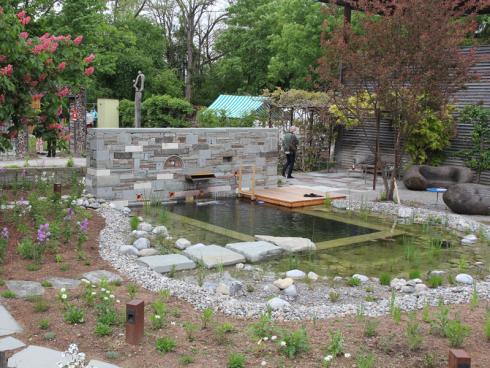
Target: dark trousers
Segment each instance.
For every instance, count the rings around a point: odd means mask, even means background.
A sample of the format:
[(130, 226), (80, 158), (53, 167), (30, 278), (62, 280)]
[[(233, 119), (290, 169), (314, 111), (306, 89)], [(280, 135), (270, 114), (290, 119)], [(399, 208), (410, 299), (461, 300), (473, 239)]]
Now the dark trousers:
[(287, 172), (287, 177), (291, 177), (293, 171), (295, 160), (295, 152), (291, 152), (287, 154), (286, 155), (286, 160), (287, 160), (284, 166), (283, 165), (282, 175), (285, 176)]

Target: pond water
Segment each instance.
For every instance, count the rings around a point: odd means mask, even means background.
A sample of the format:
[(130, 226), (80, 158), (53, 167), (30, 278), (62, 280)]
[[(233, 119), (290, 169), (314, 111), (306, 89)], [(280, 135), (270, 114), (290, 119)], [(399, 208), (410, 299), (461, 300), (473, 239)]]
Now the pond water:
[[(450, 231), (443, 224), (408, 225), (394, 224), (368, 214), (357, 215), (349, 212), (333, 213), (316, 211), (305, 213), (265, 204), (258, 204), (245, 200), (232, 200), (214, 201), (199, 205), (195, 203), (140, 208), (139, 213), (152, 223), (166, 225), (174, 238), (185, 237), (193, 243), (200, 243), (224, 245), (231, 242), (244, 241), (237, 238), (237, 234), (226, 232), (230, 230), (249, 237), (258, 234), (278, 236), (300, 236), (312, 239), (317, 245), (327, 241), (345, 240), (345, 238), (369, 234), (375, 238), (378, 231), (393, 228), (404, 233), (391, 239), (380, 238), (303, 254), (288, 255), (259, 265), (266, 270), (283, 272), (297, 267), (305, 272), (313, 271), (320, 275), (336, 276), (349, 276), (356, 272), (377, 277), (384, 272), (405, 277), (412, 271), (418, 271), (423, 275), (428, 271), (435, 269), (452, 270), (456, 272), (469, 272), (473, 274), (485, 271), (474, 264), (478, 262), (490, 263), (490, 247), (486, 244), (478, 244), (471, 246), (461, 246), (458, 235)], [(448, 249), (440, 242), (444, 240), (449, 241), (451, 245)]]

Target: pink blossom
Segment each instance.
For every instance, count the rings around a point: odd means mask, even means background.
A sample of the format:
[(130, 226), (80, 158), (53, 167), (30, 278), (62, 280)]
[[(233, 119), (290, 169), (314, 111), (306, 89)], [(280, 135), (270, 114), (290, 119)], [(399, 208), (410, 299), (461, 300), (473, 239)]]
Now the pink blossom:
[(44, 35), (39, 38), (41, 39), (39, 40), (44, 41), (50, 37), (50, 34), (49, 33), (45, 33)]
[(85, 75), (88, 76), (92, 75), (94, 73), (95, 69), (92, 65), (91, 67), (86, 68), (84, 72)]
[(26, 44), (27, 42), (27, 45), (31, 46), (33, 42), (32, 39), (28, 39), (30, 40), (27, 40)]
[(32, 50), (32, 53), (36, 55), (40, 54), (43, 50), (44, 52), (44, 48), (42, 44), (38, 44), (40, 45), (36, 45)]
[(85, 62), (87, 63), (91, 63), (95, 58), (96, 57), (95, 54), (91, 54), (85, 58), (84, 59)]
[(0, 69), (0, 74), (5, 75), (9, 77), (12, 75), (13, 71), (13, 66), (10, 64), (7, 65), (7, 66)]
[(57, 66), (59, 67), (57, 67), (60, 72), (63, 72), (64, 71), (66, 66), (66, 62), (62, 62)]
[(36, 80), (35, 80), (31, 82), (30, 85), (30, 86), (34, 88), (35, 87), (37, 86), (39, 82)]
[(17, 14), (18, 19), (21, 20), (25, 18), (26, 16), (26, 12), (23, 10), (18, 13)]
[(31, 18), (32, 17), (29, 16), (25, 17), (25, 18), (21, 20), (21, 24), (24, 26), (28, 24), (31, 20)]
[(22, 32), (19, 34), (20, 38), (24, 39), (24, 40), (28, 38), (29, 36), (28, 32)]
[(52, 64), (53, 63), (53, 59), (52, 58), (48, 58), (45, 62), (46, 65)]
[(62, 106), (59, 106), (57, 109), (57, 114), (56, 112), (57, 116), (63, 115), (62, 114)]
[(43, 96), (44, 98), (44, 93), (38, 93), (33, 95), (32, 94), (32, 99), (35, 100), (41, 100), (42, 98)]
[(57, 123), (53, 123), (48, 126), (48, 129), (55, 130), (62, 130), (63, 128), (63, 126), (61, 124)]
[(65, 86), (66, 87), (64, 87), (58, 91), (58, 94), (57, 92), (58, 97), (62, 98), (68, 95), (69, 95), (70, 91), (70, 89), (69, 88)]
[(47, 77), (47, 73), (42, 73), (39, 77), (39, 81), (41, 81), (41, 82), (45, 80)]
[(8, 58), (4, 55), (0, 55), (0, 63), (5, 62), (7, 59)]
[(59, 43), (55, 42), (54, 42), (50, 44), (48, 50), (51, 53), (57, 52), (56, 51), (59, 45)]
[(83, 40), (83, 36), (81, 35), (77, 37), (76, 37), (73, 42), (74, 42), (74, 44), (78, 46), (79, 45), (80, 45)]
[(0, 104), (6, 103), (5, 102), (5, 96), (4, 94), (0, 94)]
[(4, 10), (3, 7), (0, 6), (0, 15), (4, 14)]

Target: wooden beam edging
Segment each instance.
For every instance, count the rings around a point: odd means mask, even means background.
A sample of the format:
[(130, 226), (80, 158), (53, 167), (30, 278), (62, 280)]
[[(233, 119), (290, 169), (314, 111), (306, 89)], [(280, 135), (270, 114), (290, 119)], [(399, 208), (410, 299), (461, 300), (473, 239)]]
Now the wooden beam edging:
[(396, 230), (392, 232), (390, 229), (386, 231), (378, 231), (374, 233), (367, 234), (347, 237), (316, 243), (316, 250), (319, 251), (337, 248), (343, 247), (360, 243), (375, 240), (397, 236), (404, 234), (404, 232)]

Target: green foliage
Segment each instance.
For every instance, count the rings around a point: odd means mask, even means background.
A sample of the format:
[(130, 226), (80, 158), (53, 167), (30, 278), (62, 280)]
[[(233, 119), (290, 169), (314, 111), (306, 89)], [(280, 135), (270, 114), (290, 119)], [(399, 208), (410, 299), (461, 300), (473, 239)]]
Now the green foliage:
[(327, 353), (335, 357), (337, 357), (343, 354), (344, 352), (344, 339), (342, 333), (339, 331), (332, 332), (331, 330), (330, 335), (330, 342), (327, 348)]
[(228, 357), (227, 368), (245, 368), (246, 361), (246, 357), (243, 355), (239, 353), (233, 353)]
[(356, 363), (358, 368), (374, 368), (375, 366), (376, 360), (376, 356), (372, 353), (367, 353), (361, 352), (357, 354), (356, 359)]
[(392, 277), (391, 274), (387, 273), (382, 273), (380, 277), (380, 284), (383, 285), (390, 285)]
[(436, 275), (432, 275), (428, 278), (427, 282), (429, 287), (432, 288), (436, 288), (442, 285), (443, 281), (443, 280), (442, 276)]
[(197, 121), (200, 127), (249, 127), (253, 126), (254, 121), (260, 117), (253, 113), (238, 119), (236, 118), (228, 118), (225, 111), (217, 111), (204, 108), (199, 110), (197, 114)]
[(37, 313), (42, 313), (48, 311), (50, 307), (49, 303), (43, 298), (39, 298), (34, 301), (33, 311)]
[(364, 336), (369, 337), (373, 337), (377, 335), (377, 328), (379, 324), (379, 322), (373, 319), (367, 319), (364, 328)]
[(400, 323), (401, 321), (401, 317), (402, 311), (401, 313), (401, 308), (395, 305), (392, 311), (392, 315), (393, 319), (396, 323)]
[(407, 152), (410, 156), (413, 163), (418, 165), (425, 164), (437, 165), (441, 164), (444, 158), (442, 151), (450, 145), (450, 141), (454, 131), (453, 106), (448, 106), (443, 112), (436, 112), (431, 109), (426, 109), (423, 113), (420, 119), (413, 129), (411, 130), (406, 143), (406, 148)]
[(281, 344), (281, 350), (286, 356), (290, 358), (294, 358), (301, 353), (309, 351), (310, 347), (307, 332), (305, 328), (302, 328), (295, 331), (284, 331), (282, 334), (282, 342), (285, 342), (285, 345)]
[(420, 278), (421, 276), (420, 271), (416, 270), (413, 270), (409, 272), (409, 279), (413, 280), (414, 279)]
[(421, 347), (423, 339), (422, 336), (419, 325), (417, 321), (415, 312), (411, 312), (409, 315), (409, 320), (407, 324), (406, 331), (406, 335), (408, 346), (411, 351), (416, 351)]
[(439, 304), (438, 311), (435, 315), (435, 319), (431, 321), (431, 333), (439, 336), (446, 337), (447, 327), (449, 323), (449, 308), (444, 305), (441, 300)]
[(0, 296), (7, 299), (14, 298), (16, 297), (16, 293), (10, 290), (6, 290), (1, 292), (0, 291)]
[(135, 112), (134, 101), (124, 99), (119, 102), (119, 123), (120, 127), (125, 128), (129, 128), (134, 127)]
[(329, 300), (333, 303), (337, 302), (340, 298), (340, 294), (334, 290), (331, 290), (329, 293)]
[(195, 360), (193, 356), (188, 354), (182, 354), (179, 359), (179, 363), (184, 366), (192, 364), (194, 361)]
[(469, 326), (463, 325), (459, 318), (454, 320), (450, 320), (447, 324), (445, 330), (445, 334), (449, 341), (449, 345), (454, 348), (458, 348), (463, 346), (465, 340), (470, 334), (471, 330)]
[(43, 336), (43, 339), (47, 341), (52, 341), (56, 339), (56, 333), (51, 331), (46, 332)]
[(361, 280), (359, 278), (355, 277), (351, 277), (347, 280), (347, 284), (352, 287), (360, 286), (361, 282)]
[(485, 322), (484, 329), (484, 333), (487, 339), (487, 341), (490, 341), (490, 315), (488, 315)]
[(215, 337), (218, 343), (220, 344), (224, 344), (227, 340), (227, 335), (231, 334), (235, 330), (234, 326), (230, 323), (226, 322), (216, 327), (215, 332)]
[(127, 287), (127, 292), (130, 299), (134, 299), (138, 291), (138, 285), (132, 282), (131, 282), (127, 284), (126, 289)]
[(197, 330), (198, 330), (198, 326), (195, 324), (189, 321), (187, 321), (183, 323), (184, 332), (185, 330), (188, 341), (193, 342), (195, 337), (194, 335)]
[(185, 100), (165, 95), (156, 95), (158, 96), (153, 96), (145, 100), (142, 105), (142, 123), (144, 127), (185, 127), (190, 126), (189, 117), (193, 112), (193, 108), (191, 104)]
[(94, 333), (99, 337), (109, 336), (112, 335), (113, 331), (111, 326), (101, 323), (97, 323)]
[(43, 330), (47, 330), (49, 328), (50, 324), (50, 323), (49, 319), (45, 318), (43, 319), (41, 319), (38, 324), (39, 329)]
[(140, 221), (138, 217), (136, 216), (132, 216), (130, 219), (130, 226), (132, 231), (133, 231), (137, 230), (140, 223)]
[(490, 169), (490, 109), (479, 106), (474, 105), (470, 106), (466, 106), (461, 113), (460, 122), (464, 124), (471, 124), (473, 127), (471, 138), (470, 148), (461, 151), (459, 155), (464, 159), (465, 165), (475, 171), (477, 175), (477, 181), (479, 184), (481, 173), (482, 171)]
[(276, 328), (273, 322), (272, 317), (272, 312), (270, 308), (265, 313), (261, 315), (258, 322), (251, 324), (250, 328), (253, 336), (258, 339), (261, 339), (265, 337), (269, 338), (275, 334)]
[(204, 309), (201, 315), (202, 329), (206, 329), (211, 322), (212, 322), (214, 316), (214, 312), (211, 308), (208, 308)]
[(64, 319), (67, 323), (72, 324), (79, 324), (84, 323), (84, 316), (85, 314), (83, 310), (74, 305), (68, 305), (64, 314)]
[(27, 238), (23, 238), (18, 245), (17, 249), (18, 251), (20, 256), (24, 259), (34, 259), (36, 254), (35, 248), (36, 246), (32, 240), (33, 239)]
[(120, 356), (119, 352), (115, 351), (107, 351), (105, 355), (107, 359), (111, 360), (115, 360), (120, 358)]
[(168, 337), (164, 337), (162, 338), (158, 338), (156, 341), (156, 350), (159, 352), (164, 354), (175, 350), (177, 345), (175, 340), (172, 338)]

